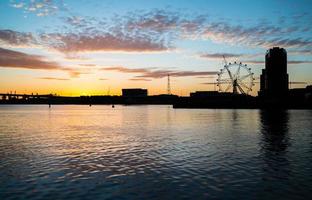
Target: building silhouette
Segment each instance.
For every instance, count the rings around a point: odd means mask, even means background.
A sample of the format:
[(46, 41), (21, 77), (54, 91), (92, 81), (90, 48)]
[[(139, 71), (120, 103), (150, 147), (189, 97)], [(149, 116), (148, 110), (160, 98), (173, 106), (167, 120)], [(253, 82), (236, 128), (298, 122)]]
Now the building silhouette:
[(122, 89), (122, 97), (147, 97), (148, 93), (147, 89), (135, 88), (131, 88), (129, 89)]
[(259, 96), (262, 97), (270, 99), (279, 99), (284, 97), (287, 96), (288, 92), (288, 85), (287, 62), (287, 53), (285, 49), (277, 47), (268, 50), (265, 56), (265, 69), (262, 70), (262, 75), (260, 75), (260, 89)]

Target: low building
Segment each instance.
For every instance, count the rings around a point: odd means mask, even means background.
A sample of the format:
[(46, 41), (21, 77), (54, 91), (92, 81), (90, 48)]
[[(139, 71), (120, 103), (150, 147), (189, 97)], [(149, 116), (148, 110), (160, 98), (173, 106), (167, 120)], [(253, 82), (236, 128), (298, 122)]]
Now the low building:
[(148, 90), (147, 89), (135, 88), (132, 88), (128, 89), (122, 89), (122, 97), (147, 97), (148, 93)]
[(217, 91), (198, 91), (190, 93), (190, 97), (193, 98), (198, 98), (213, 97), (220, 97), (229, 96), (233, 96), (233, 93), (225, 93), (227, 92), (222, 93)]

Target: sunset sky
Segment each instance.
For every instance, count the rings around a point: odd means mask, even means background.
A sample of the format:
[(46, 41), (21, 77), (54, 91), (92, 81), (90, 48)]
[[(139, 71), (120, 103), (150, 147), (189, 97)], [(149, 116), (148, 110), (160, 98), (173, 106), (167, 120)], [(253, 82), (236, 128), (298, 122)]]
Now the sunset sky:
[(150, 95), (166, 93), (167, 87), (167, 74), (171, 74), (171, 89), (173, 94), (186, 95), (197, 90), (214, 90), (217, 73), (224, 66), (223, 54), (229, 62), (238, 61), (248, 65), (255, 74), (256, 82), (252, 94), (256, 95), (259, 88), (258, 80), (261, 70), (264, 66), (264, 56), (267, 49), (276, 46), (285, 48), (288, 53), (288, 71), (292, 87), (304, 87), (312, 82), (312, 1), (266, 0), (257, 1), (243, 0), (228, 1), (190, 0), (80, 0), (64, 1), (40, 0), (23, 1), (13, 0), (7, 1), (1, 0), (0, 8), (0, 93), (15, 91), (19, 93), (56, 93), (60, 95), (119, 95), (122, 88), (147, 88)]

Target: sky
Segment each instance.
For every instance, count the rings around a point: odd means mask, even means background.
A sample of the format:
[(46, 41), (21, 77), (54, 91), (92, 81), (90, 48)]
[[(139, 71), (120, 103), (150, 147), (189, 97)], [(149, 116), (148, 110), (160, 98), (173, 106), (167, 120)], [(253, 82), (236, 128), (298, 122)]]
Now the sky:
[(263, 0), (259, 1), (241, 0), (210, 0), (92, 0), (1, 0), (0, 8), (0, 93), (14, 92), (19, 93), (27, 93), (54, 94), (71, 96), (88, 95), (120, 95), (122, 88), (147, 88), (150, 95), (163, 94), (167, 92), (167, 76), (170, 75), (170, 86), (173, 94), (188, 96), (190, 92), (208, 90), (219, 90), (215, 83), (224, 65), (223, 55), (227, 63), (234, 62), (246, 64), (253, 74), (254, 85), (250, 94), (256, 96), (259, 89), (259, 77), (264, 65), (264, 57), (267, 49), (278, 46), (286, 49), (288, 54), (288, 70), (291, 88), (304, 87), (312, 83), (312, 0)]

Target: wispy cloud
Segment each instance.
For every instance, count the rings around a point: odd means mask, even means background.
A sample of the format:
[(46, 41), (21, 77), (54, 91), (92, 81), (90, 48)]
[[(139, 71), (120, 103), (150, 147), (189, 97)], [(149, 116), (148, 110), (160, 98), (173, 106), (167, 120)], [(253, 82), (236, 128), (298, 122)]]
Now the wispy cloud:
[(32, 0), (28, 2), (27, 1), (19, 0), (12, 0), (11, 2), (11, 6), (18, 9), (22, 9), (27, 13), (35, 13), (38, 17), (54, 14), (61, 9), (65, 9), (65, 7), (63, 1), (64, 0)]
[(146, 73), (150, 71), (150, 69), (146, 68), (128, 68), (120, 66), (115, 66), (117, 67), (108, 67), (102, 68), (102, 70), (111, 71), (117, 71), (123, 73)]
[(174, 70), (164, 70), (152, 68), (136, 68), (116, 67), (105, 67), (107, 68), (102, 68), (102, 70), (109, 71), (115, 71), (123, 73), (129, 73), (140, 74), (135, 76), (135, 78), (142, 78), (146, 79), (151, 78), (155, 79), (160, 78), (167, 77), (169, 73), (171, 77), (182, 77), (197, 76), (214, 75), (218, 73), (217, 71), (194, 71)]
[(98, 65), (94, 64), (78, 64), (81, 66), (90, 67), (94, 67)]
[[(301, 64), (308, 64), (312, 63), (312, 61), (304, 60), (288, 60), (287, 63), (292, 65)], [(247, 60), (249, 61), (244, 61), (244, 63), (255, 64), (263, 64), (264, 66), (265, 62), (264, 61), (256, 60)]]
[(151, 52), (166, 51), (171, 48), (165, 44), (165, 41), (156, 41), (148, 37), (138, 36), (128, 36), (121, 33), (120, 34), (102, 33), (96, 33), (92, 34), (88, 33), (70, 33), (68, 34), (49, 34), (41, 35), (41, 39), (47, 43), (51, 47), (55, 49), (64, 53), (82, 52), (93, 51), (113, 51), (136, 52)]
[(151, 79), (141, 78), (132, 78), (128, 80), (132, 81), (151, 81)]
[(228, 53), (205, 53), (198, 55), (202, 58), (215, 59), (222, 59), (224, 55), (225, 58), (235, 58), (239, 57), (244, 56), (244, 54), (240, 54)]
[(186, 38), (211, 40), (215, 42), (233, 44), (238, 44), (246, 46), (269, 48), (267, 47), (280, 46), (287, 48), (293, 48), (312, 47), (312, 42), (310, 38), (302, 36), (301, 32), (308, 32), (311, 30), (303, 24), (294, 23), (299, 19), (296, 18), (288, 20), (294, 22), (291, 24), (274, 25), (260, 20), (254, 25), (249, 25), (249, 26), (227, 22), (215, 19), (211, 21), (206, 15), (193, 15), (192, 17), (188, 17), (178, 12), (171, 12), (164, 10), (153, 10), (153, 11), (137, 14), (132, 14), (124, 24), (128, 31), (137, 31), (144, 32), (155, 35), (158, 37), (166, 37), (169, 39)]
[(195, 78), (202, 79), (208, 79), (215, 78), (215, 75), (210, 75), (212, 76), (199, 76)]
[(62, 81), (66, 81), (71, 80), (67, 78), (63, 78), (49, 77), (40, 77), (37, 79), (47, 80), (51, 80)]
[(15, 31), (7, 29), (4, 29), (0, 30), (0, 44), (4, 45), (19, 46), (23, 46), (33, 44), (37, 44), (37, 42), (35, 38), (32, 33), (27, 33)]
[(264, 64), (264, 61), (260, 60), (247, 60), (245, 61), (244, 62), (244, 63), (251, 64)]
[(204, 82), (200, 84), (207, 85), (217, 85), (217, 82)]
[(296, 49), (291, 49), (293, 50), (286, 51), (290, 54), (301, 55), (312, 55), (312, 49), (298, 49), (300, 50)]
[(78, 16), (71, 16), (63, 18), (65, 23), (66, 23), (77, 28), (80, 28), (85, 26), (89, 23), (88, 22), (84, 17)]
[(296, 81), (290, 81), (290, 84), (294, 84), (303, 85), (308, 84), (308, 82)]
[(312, 61), (300, 60), (302, 61), (296, 60), (290, 60), (292, 61), (287, 61), (288, 64), (311, 64), (312, 62)]
[[(170, 11), (166, 9), (155, 9), (150, 11), (130, 12), (124, 15), (117, 15), (109, 19), (98, 19), (88, 16), (82, 16), (74, 15), (61, 18), (65, 24), (65, 32), (63, 25), (60, 30), (53, 33), (45, 33), (35, 36), (25, 33), (14, 33), (7, 30), (0, 34), (0, 39), (12, 44), (31, 42), (35, 37), (42, 46), (55, 49), (66, 54), (81, 52), (99, 51), (128, 52), (153, 52), (166, 51), (175, 49), (174, 42), (181, 39), (204, 40), (210, 40), (214, 42), (252, 47), (270, 48), (274, 46), (310, 51), (312, 50), (312, 39), (306, 35), (302, 35), (303, 32), (311, 32), (304, 24), (274, 24), (257, 20), (254, 25), (244, 25), (233, 22), (226, 21), (209, 17), (206, 15), (200, 15), (194, 14), (189, 15), (176, 11)], [(57, 2), (44, 0), (42, 1), (34, 1), (29, 5), (20, 1), (11, 4), (15, 7), (26, 8), (35, 11), (52, 7), (59, 4), (62, 5), (62, 2)], [(222, 53), (208, 53), (200, 55), (203, 58), (218, 58), (222, 57)], [(240, 57), (244, 55), (238, 53), (227, 53), (226, 57)], [(295, 22), (298, 18), (294, 17), (288, 21)]]
[(17, 68), (35, 69), (50, 70), (59, 70), (64, 68), (56, 62), (47, 61), (41, 56), (28, 54), (20, 52), (2, 48), (0, 48), (0, 67)]
[(63, 66), (55, 62), (49, 61), (44, 57), (36, 55), (23, 53), (23, 52), (16, 51), (2, 48), (0, 48), (0, 67), (7, 68), (19, 68), (37, 70), (57, 70), (67, 72), (72, 78), (78, 77), (82, 74), (89, 74), (89, 72), (85, 71), (85, 70)]

